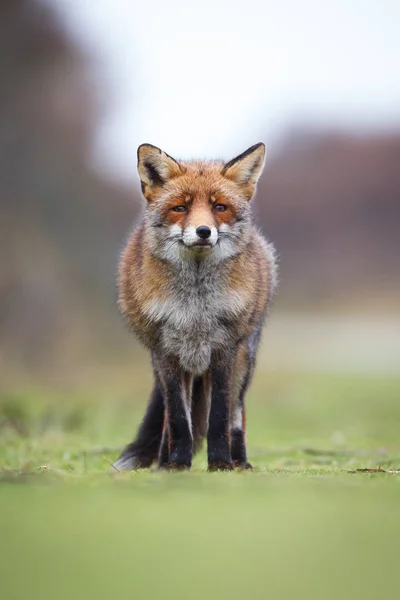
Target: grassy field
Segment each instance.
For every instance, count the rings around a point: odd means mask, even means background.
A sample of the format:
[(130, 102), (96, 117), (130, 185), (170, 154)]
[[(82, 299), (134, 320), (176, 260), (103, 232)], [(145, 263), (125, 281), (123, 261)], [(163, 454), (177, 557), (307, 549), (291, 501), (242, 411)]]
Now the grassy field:
[[(204, 451), (197, 457), (191, 473), (161, 473), (154, 471), (118, 474), (109, 467), (120, 447), (131, 438), (146, 402), (150, 384), (148, 370), (133, 372), (125, 386), (99, 385), (97, 393), (23, 389), (2, 394), (0, 401), (0, 599), (8, 600), (120, 598), (230, 598), (317, 599), (398, 598), (398, 558), (400, 550), (400, 378), (264, 372), (260, 368), (248, 397), (248, 449), (254, 472), (207, 473)], [(365, 473), (359, 469), (382, 469)]]

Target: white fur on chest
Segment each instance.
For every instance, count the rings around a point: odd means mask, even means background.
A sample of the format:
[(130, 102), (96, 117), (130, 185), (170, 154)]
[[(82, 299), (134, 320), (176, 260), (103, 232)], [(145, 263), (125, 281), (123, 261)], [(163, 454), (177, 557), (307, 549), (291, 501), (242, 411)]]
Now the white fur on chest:
[(211, 272), (199, 271), (195, 269), (182, 269), (170, 283), (164, 300), (151, 302), (146, 308), (146, 314), (149, 319), (160, 324), (161, 333), (160, 337), (162, 346), (166, 352), (179, 357), (182, 368), (190, 372), (198, 374), (203, 373), (209, 367), (212, 351), (222, 347), (230, 341), (225, 327), (220, 322), (220, 317), (236, 317), (244, 310), (246, 303), (245, 293), (229, 292), (217, 270)]

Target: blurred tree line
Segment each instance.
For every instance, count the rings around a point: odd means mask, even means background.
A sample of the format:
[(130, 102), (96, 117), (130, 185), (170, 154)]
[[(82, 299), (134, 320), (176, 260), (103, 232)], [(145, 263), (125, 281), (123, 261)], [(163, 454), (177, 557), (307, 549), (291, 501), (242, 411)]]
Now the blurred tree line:
[(0, 273), (0, 345), (1, 359), (32, 367), (57, 360), (57, 355), (71, 359), (82, 350), (88, 340), (113, 338), (114, 325), (120, 334), (118, 315), (114, 305), (114, 276), (119, 249), (130, 222), (135, 215), (137, 206), (132, 198), (132, 192), (106, 180), (104, 176), (93, 169), (90, 162), (91, 145), (100, 114), (96, 91), (90, 78), (90, 63), (74, 46), (52, 10), (38, 2), (27, 0), (3, 0), (0, 5), (0, 235), (1, 252)]
[[(53, 10), (33, 0), (1, 0), (0, 9), (0, 365), (12, 364), (35, 370), (65, 362), (82, 360), (93, 348), (106, 354), (119, 351), (126, 339), (115, 305), (115, 274), (120, 248), (140, 205), (139, 188), (129, 190), (92, 168), (91, 147), (101, 112), (88, 58), (72, 43)], [(398, 308), (400, 296), (399, 265), (400, 215), (400, 132), (377, 136), (351, 136), (344, 133), (297, 130), (288, 135), (278, 156), (268, 162), (258, 192), (256, 220), (280, 250), (281, 286), (278, 307), (293, 310), (339, 309), (350, 306), (354, 310)]]
[(259, 190), (257, 206), (260, 224), (276, 243), (281, 259), (281, 280), (279, 304), (294, 310), (301, 308), (379, 312), (389, 310), (398, 314), (400, 304), (400, 130), (378, 135), (352, 135), (345, 132), (299, 130), (288, 135), (278, 157), (267, 163)]

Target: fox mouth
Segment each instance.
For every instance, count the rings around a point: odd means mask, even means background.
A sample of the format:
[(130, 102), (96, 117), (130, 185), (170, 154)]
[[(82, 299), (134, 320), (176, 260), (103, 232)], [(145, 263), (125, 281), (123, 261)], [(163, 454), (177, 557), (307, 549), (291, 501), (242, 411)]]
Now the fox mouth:
[(206, 240), (202, 241), (199, 241), (193, 244), (187, 244), (182, 240), (180, 240), (181, 244), (187, 248), (188, 249), (210, 249), (214, 246), (213, 245), (210, 241)]
[(199, 248), (211, 248), (214, 246), (210, 243), (212, 242), (205, 241), (203, 242), (198, 242), (192, 245), (192, 247)]

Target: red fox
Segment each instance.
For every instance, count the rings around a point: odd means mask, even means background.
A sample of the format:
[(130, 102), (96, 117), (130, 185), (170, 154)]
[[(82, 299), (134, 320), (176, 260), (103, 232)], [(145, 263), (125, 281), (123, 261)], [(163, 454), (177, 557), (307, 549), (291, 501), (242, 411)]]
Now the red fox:
[(245, 436), (245, 395), (252, 377), (262, 328), (276, 284), (277, 272), (274, 247), (264, 239), (252, 224), (250, 204), (264, 163), (265, 145), (259, 142), (226, 164), (221, 161), (177, 161), (155, 146), (144, 144), (138, 148), (138, 171), (147, 205), (142, 222), (131, 235), (121, 258), (119, 272), (119, 306), (132, 330), (151, 353), (154, 375), (154, 387), (147, 410), (134, 441), (126, 447), (114, 465), (117, 470), (144, 468), (157, 461), (160, 468), (175, 469), (191, 468), (193, 454), (207, 436), (208, 470), (230, 470), (234, 468), (252, 468), (247, 459)]

